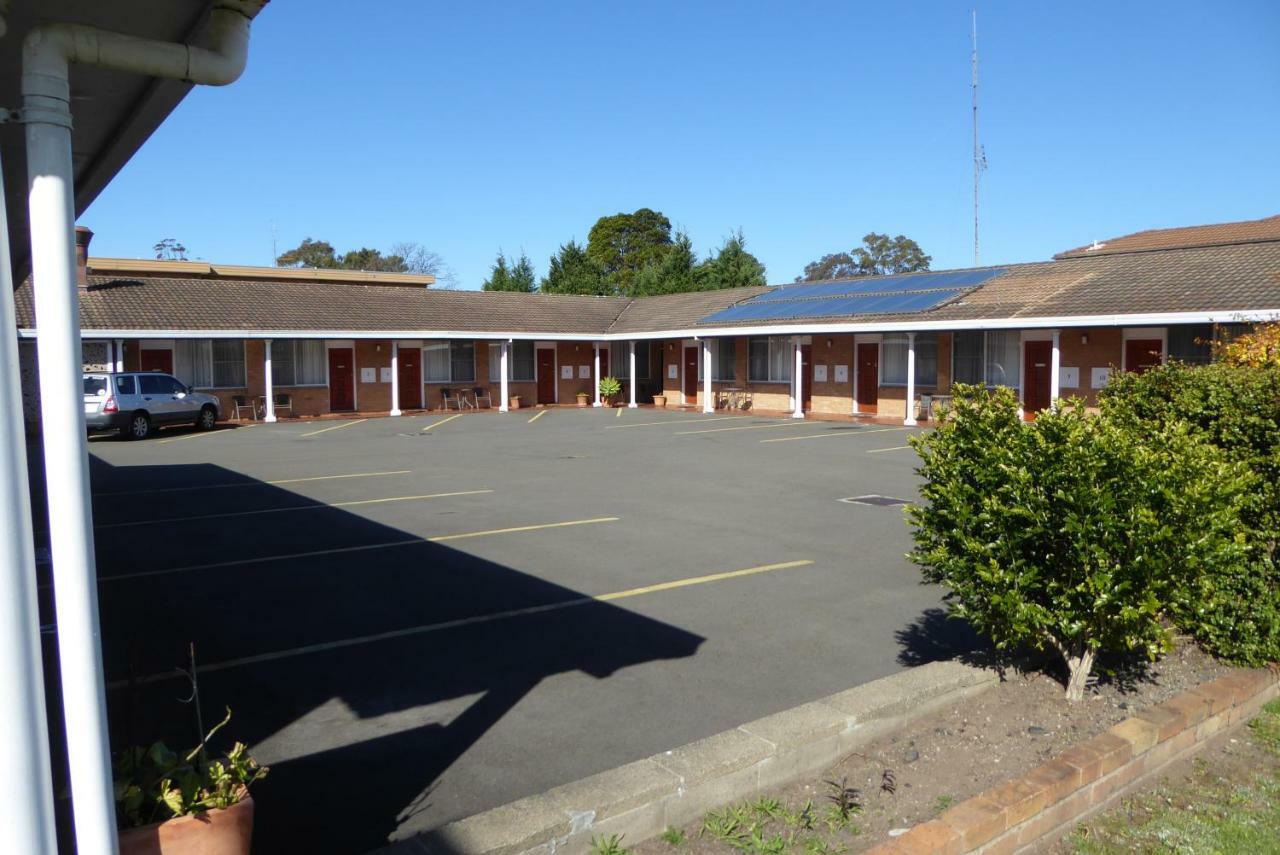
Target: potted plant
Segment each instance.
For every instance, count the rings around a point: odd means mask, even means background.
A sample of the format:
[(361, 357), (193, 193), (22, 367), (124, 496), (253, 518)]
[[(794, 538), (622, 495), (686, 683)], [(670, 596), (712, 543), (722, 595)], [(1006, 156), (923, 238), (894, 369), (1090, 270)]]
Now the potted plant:
[(612, 397), (621, 393), (621, 385), (619, 379), (609, 376), (605, 376), (599, 382), (599, 390), (603, 406), (610, 406)]
[(576, 393), (577, 405), (579, 407), (584, 407), (588, 406), (591, 397), (589, 391), (582, 390)]
[(652, 396), (653, 405), (658, 408), (664, 408), (666, 405), (666, 396), (660, 392)]
[(517, 410), (521, 408), (521, 395), (511, 395), (509, 398), (509, 409)]
[(254, 805), (248, 789), (269, 771), (255, 762), (243, 743), (236, 742), (226, 755), (211, 756), (207, 750), (208, 741), (231, 720), (230, 708), (225, 718), (207, 734), (202, 742), (185, 755), (179, 755), (159, 741), (148, 748), (134, 747), (119, 753), (114, 760), (114, 786), (118, 821), (122, 827), (119, 837), (121, 855), (249, 855)]

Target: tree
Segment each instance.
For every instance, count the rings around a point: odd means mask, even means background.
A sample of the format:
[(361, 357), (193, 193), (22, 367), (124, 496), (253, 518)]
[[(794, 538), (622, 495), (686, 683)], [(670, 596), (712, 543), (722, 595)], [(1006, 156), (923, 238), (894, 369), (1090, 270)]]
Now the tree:
[(763, 285), (767, 284), (764, 265), (753, 255), (745, 249), (745, 237), (740, 229), (728, 237), (714, 256), (710, 256), (700, 267), (698, 274), (700, 290), (712, 290)]
[(187, 260), (187, 250), (185, 246), (173, 238), (165, 238), (155, 244), (153, 247), (155, 254), (155, 258), (159, 260), (179, 260), (183, 261)]
[(440, 255), (419, 243), (403, 241), (391, 244), (390, 253), (402, 260), (405, 272), (435, 276), (437, 287), (452, 288), (456, 283), (456, 277)]
[(307, 237), (296, 247), (283, 253), (276, 258), (276, 265), (282, 267), (317, 268), (336, 268), (340, 265), (333, 246), (325, 241), (318, 241)]
[(925, 254), (916, 242), (902, 235), (894, 237), (873, 232), (863, 236), (863, 245), (850, 251), (825, 255), (819, 260), (806, 265), (804, 272), (796, 281), (817, 281), (871, 275), (883, 275), (928, 270), (932, 257)]
[(561, 245), (556, 254), (551, 257), (547, 276), (540, 282), (540, 290), (545, 293), (597, 295), (601, 295), (609, 293), (602, 270), (588, 257), (585, 248), (578, 244), (573, 239), (566, 244)]
[(388, 253), (365, 247), (338, 255), (333, 246), (326, 241), (319, 241), (307, 237), (296, 247), (278, 256), (276, 260), (277, 266), (324, 269), (338, 269), (434, 275), (449, 288), (453, 283), (453, 276), (439, 255), (414, 242), (401, 242), (394, 244)]
[(643, 207), (630, 214), (622, 213), (600, 218), (591, 229), (588, 236), (587, 255), (603, 272), (614, 293), (623, 294), (632, 293), (632, 281), (638, 272), (647, 265), (658, 261), (672, 242), (670, 220), (661, 213)]
[(489, 277), (482, 285), (482, 289), (486, 291), (531, 292), (535, 291), (535, 276), (531, 262), (523, 252), (520, 257), (514, 264), (510, 264), (502, 251), (498, 252)]
[(1251, 331), (1238, 336), (1228, 341), (1214, 342), (1215, 357), (1228, 365), (1253, 368), (1280, 368), (1280, 323), (1260, 324)]
[(690, 238), (683, 232), (678, 232), (672, 244), (660, 255), (641, 268), (633, 278), (626, 295), (634, 297), (686, 292), (700, 290), (697, 261)]

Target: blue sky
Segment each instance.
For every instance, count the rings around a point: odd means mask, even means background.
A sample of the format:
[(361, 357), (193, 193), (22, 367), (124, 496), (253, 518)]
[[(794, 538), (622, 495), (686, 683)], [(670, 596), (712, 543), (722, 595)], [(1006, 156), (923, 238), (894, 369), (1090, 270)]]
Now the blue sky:
[[(856, 245), (867, 231), (906, 233), (934, 257), (934, 268), (972, 265), (969, 3), (737, 2), (545, 3), (274, 0), (255, 24), (249, 69), (235, 86), (194, 91), (80, 220), (97, 232), (92, 252), (103, 256), (148, 257), (159, 238), (177, 237), (195, 257), (228, 263), (271, 264), (273, 223), (281, 252), (310, 235), (344, 249), (415, 240), (443, 255), (463, 288), (479, 288), (498, 249), (529, 254), (541, 275), (560, 242), (584, 239), (597, 217), (647, 206), (662, 211), (706, 254), (738, 227), (774, 282), (791, 281), (809, 260)], [(977, 3), (981, 57), (981, 133), (990, 166), (983, 178), (982, 263), (1036, 260), (1084, 242), (1146, 228), (1254, 218), (1280, 213), (1280, 3), (993, 3)]]

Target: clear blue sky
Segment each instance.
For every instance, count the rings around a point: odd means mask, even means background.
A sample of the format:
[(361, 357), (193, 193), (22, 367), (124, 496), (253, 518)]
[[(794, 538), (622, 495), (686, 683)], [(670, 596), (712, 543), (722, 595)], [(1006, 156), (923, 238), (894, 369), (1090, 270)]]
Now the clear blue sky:
[[(274, 0), (255, 24), (249, 69), (235, 86), (194, 91), (84, 216), (99, 256), (148, 257), (156, 240), (174, 236), (196, 257), (229, 263), (270, 264), (274, 222), (281, 252), (310, 235), (345, 249), (415, 240), (443, 255), (464, 288), (479, 287), (497, 250), (529, 253), (541, 275), (559, 243), (586, 236), (597, 217), (647, 206), (664, 212), (705, 254), (739, 226), (773, 282), (789, 282), (815, 257), (853, 247), (869, 231), (907, 234), (933, 255), (935, 268), (971, 265), (970, 3), (739, 2), (559, 3)], [(1035, 260), (1090, 240), (1147, 228), (1262, 217), (1280, 212), (1280, 3), (979, 3), (982, 135), (990, 166), (983, 179), (983, 263)]]

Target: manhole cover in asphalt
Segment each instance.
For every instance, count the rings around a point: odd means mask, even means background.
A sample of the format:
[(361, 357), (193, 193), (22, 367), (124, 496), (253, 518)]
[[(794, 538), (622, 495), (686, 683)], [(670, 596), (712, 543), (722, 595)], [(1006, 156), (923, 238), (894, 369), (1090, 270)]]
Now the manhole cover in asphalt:
[(909, 500), (907, 500), (879, 495), (865, 495), (839, 499), (838, 501), (845, 503), (872, 506), (877, 506), (884, 507), (910, 504)]

